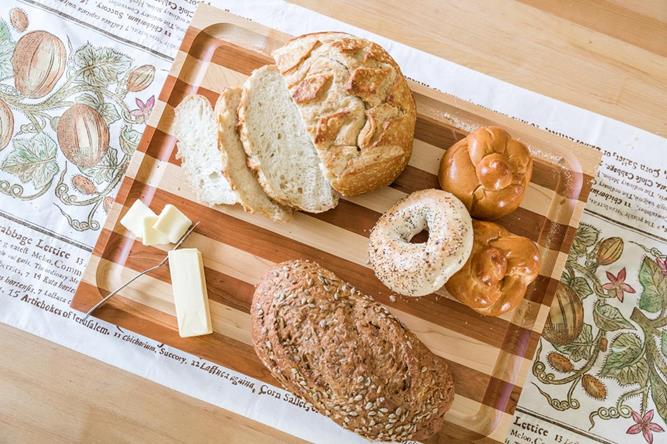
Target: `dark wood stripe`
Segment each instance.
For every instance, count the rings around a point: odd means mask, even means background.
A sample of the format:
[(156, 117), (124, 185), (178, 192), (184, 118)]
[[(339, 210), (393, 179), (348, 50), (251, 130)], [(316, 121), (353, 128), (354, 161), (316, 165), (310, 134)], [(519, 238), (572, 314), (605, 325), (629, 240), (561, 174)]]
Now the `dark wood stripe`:
[[(565, 252), (569, 251), (576, 229), (567, 225), (558, 224), (539, 214), (523, 208), (519, 208), (496, 222), (514, 233), (528, 238), (547, 248)], [(341, 200), (339, 206), (334, 210), (311, 216), (332, 223), (345, 229), (367, 237), (370, 230), (381, 215), (374, 211), (345, 200)], [(402, 174), (392, 183), (391, 187), (408, 194), (418, 190), (430, 188), (438, 188), (437, 177), (409, 165)], [(156, 128), (153, 132), (153, 137), (145, 151), (147, 155), (163, 161), (167, 160), (176, 165), (180, 165), (180, 161), (176, 160), (175, 138)]]
[(297, 258), (310, 259), (324, 264), (343, 279), (356, 285), (362, 291), (373, 296), (379, 302), (438, 325), (442, 325), (495, 347), (502, 348), (509, 353), (514, 354), (512, 347), (525, 339), (525, 331), (534, 336), (528, 349), (521, 352), (532, 353), (539, 337), (537, 333), (501, 319), (484, 317), (458, 302), (434, 295), (418, 298), (399, 297), (393, 304), (389, 299), (391, 293), (374, 275), (372, 270), (304, 244), (190, 201), (162, 190), (158, 190), (136, 181), (129, 194), (129, 199), (147, 193), (146, 188), (151, 188), (155, 191), (150, 205), (153, 210), (159, 213), (164, 205), (171, 203), (201, 223), (197, 231), (202, 235), (274, 262), (279, 262)]
[[(342, 199), (337, 208), (324, 213), (307, 215), (353, 232), (368, 237), (380, 214), (364, 207)], [(174, 143), (176, 139), (156, 128), (152, 143), (147, 147), (146, 154), (163, 161), (168, 158), (169, 162), (178, 165), (179, 161), (175, 157)], [(514, 218), (508, 218), (501, 223), (506, 227), (517, 234), (537, 240), (540, 235), (536, 230), (540, 225), (532, 223), (518, 223), (524, 218), (528, 219), (532, 217), (532, 213), (527, 215), (521, 215), (528, 210), (518, 209)], [(540, 275), (534, 284), (529, 287), (526, 295), (526, 299), (539, 304), (543, 303), (544, 293), (547, 284), (551, 279), (545, 276)], [(545, 218), (544, 222), (550, 224)]]
[[(505, 412), (511, 413), (516, 406), (515, 397), (510, 395), (519, 395), (521, 388), (454, 362), (448, 361), (454, 375), (458, 376), (456, 389), (457, 393)], [(104, 230), (110, 246), (101, 257), (112, 262), (121, 264), (130, 269), (140, 272), (153, 265), (164, 257), (164, 252), (156, 248), (148, 247), (116, 233)], [(248, 314), (250, 309), (254, 289), (253, 285), (206, 267), (205, 274), (210, 299)], [(168, 267), (164, 267), (149, 273), (149, 276), (167, 283), (171, 281)], [(131, 250), (131, 254), (127, 255), (118, 254), (124, 250)], [(221, 365), (227, 365), (225, 361), (221, 361)]]

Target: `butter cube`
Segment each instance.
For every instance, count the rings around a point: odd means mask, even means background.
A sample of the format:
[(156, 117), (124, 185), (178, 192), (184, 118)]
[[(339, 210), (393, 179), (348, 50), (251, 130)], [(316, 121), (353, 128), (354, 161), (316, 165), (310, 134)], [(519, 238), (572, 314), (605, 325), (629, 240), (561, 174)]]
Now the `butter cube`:
[(145, 246), (164, 245), (170, 243), (167, 235), (161, 231), (155, 229), (153, 226), (158, 219), (158, 216), (146, 216), (143, 220), (143, 243)]
[(133, 204), (125, 215), (120, 221), (121, 225), (133, 233), (138, 239), (143, 239), (144, 229), (143, 219), (146, 217), (157, 217), (157, 215), (140, 200), (138, 198)]
[(153, 226), (153, 228), (165, 234), (171, 243), (177, 243), (183, 235), (189, 229), (192, 224), (191, 220), (173, 205), (167, 204), (164, 208)]
[(168, 254), (172, 287), (179, 333), (180, 337), (189, 337), (203, 335), (212, 333), (212, 329), (202, 256), (199, 250), (195, 248), (170, 250)]

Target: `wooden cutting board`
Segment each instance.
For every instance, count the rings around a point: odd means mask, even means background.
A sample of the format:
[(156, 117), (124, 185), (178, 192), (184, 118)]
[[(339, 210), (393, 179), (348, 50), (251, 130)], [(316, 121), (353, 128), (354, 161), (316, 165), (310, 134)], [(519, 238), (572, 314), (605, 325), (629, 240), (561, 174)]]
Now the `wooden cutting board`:
[[(250, 339), (249, 310), (255, 283), (271, 264), (301, 257), (317, 261), (385, 305), (434, 352), (448, 361), (456, 382), (456, 399), (447, 417), (447, 425), (434, 441), (449, 442), (454, 438), (466, 441), (502, 442), (505, 437), (584, 206), (601, 158), (598, 151), (413, 82), (418, 114), (414, 152), (407, 169), (391, 186), (373, 193), (343, 200), (336, 209), (319, 215), (299, 214), (288, 224), (273, 223), (260, 215), (244, 213), (238, 206), (209, 208), (197, 202), (180, 169), (171, 127), (175, 107), (187, 94), (203, 94), (213, 103), (224, 88), (240, 85), (253, 69), (271, 62), (270, 53), (290, 37), (207, 5), (199, 5), (97, 243), (71, 306), (84, 312), (106, 294), (164, 257), (164, 248), (142, 246), (118, 222), (135, 200), (140, 198), (158, 213), (171, 202), (200, 224), (185, 246), (199, 248), (203, 253), (214, 328), (214, 334), (195, 338), (180, 338), (176, 326), (167, 266), (139, 279), (95, 313), (100, 318), (266, 382), (278, 385), (255, 355)], [(438, 187), (436, 174), (443, 151), (479, 125), (500, 125), (530, 146), (535, 158), (533, 178), (521, 208), (499, 222), (511, 231), (535, 240), (541, 249), (542, 269), (521, 306), (499, 318), (484, 318), (455, 300), (443, 290), (427, 297), (390, 299), (391, 292), (376, 279), (367, 264), (367, 235), (381, 214), (398, 199), (415, 190)]]

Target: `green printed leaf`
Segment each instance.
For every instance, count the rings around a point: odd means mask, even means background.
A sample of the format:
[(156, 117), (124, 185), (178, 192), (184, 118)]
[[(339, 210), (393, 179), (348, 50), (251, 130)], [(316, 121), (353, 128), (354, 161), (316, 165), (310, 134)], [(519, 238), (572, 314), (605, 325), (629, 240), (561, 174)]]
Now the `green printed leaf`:
[(570, 255), (581, 256), (586, 254), (587, 250), (597, 242), (599, 235), (599, 231), (595, 228), (586, 224), (581, 224), (577, 230), (572, 246)]
[(588, 359), (590, 356), (591, 348), (594, 346), (593, 341), (592, 328), (590, 324), (584, 324), (581, 332), (578, 337), (571, 342), (564, 345), (554, 345), (555, 348), (562, 353), (569, 355), (573, 362), (577, 362), (583, 359)]
[(107, 183), (111, 181), (116, 173), (119, 166), (117, 149), (109, 148), (107, 152), (97, 165), (87, 168), (80, 168), (81, 172), (93, 180), (97, 184)]
[(109, 126), (116, 121), (120, 120), (121, 117), (116, 107), (113, 103), (109, 103), (107, 102), (102, 105), (98, 110)]
[(15, 45), (11, 40), (0, 40), (0, 80), (4, 80), (13, 76), (13, 68), (11, 60), (12, 58)]
[(622, 329), (636, 329), (629, 321), (624, 318), (619, 309), (608, 304), (602, 303), (594, 307), (593, 316), (596, 325), (601, 329), (608, 331), (614, 331)]
[(48, 184), (59, 170), (59, 167), (56, 161), (56, 154), (57, 148), (56, 144), (50, 137), (43, 133), (39, 133), (29, 139), (15, 139), (13, 142), (13, 149), (0, 166), (1, 170), (16, 176), (24, 183), (31, 182), (35, 188), (39, 189)]
[(125, 125), (121, 130), (120, 135), (120, 147), (124, 153), (130, 156), (134, 153), (138, 145), (141, 138), (141, 133), (133, 129), (129, 126)]
[(667, 358), (667, 331), (662, 331), (661, 334), (661, 341), (660, 339), (661, 347), (661, 351), (664, 357)]
[(651, 396), (654, 403), (657, 411), (663, 420), (667, 422), (667, 384), (654, 372), (650, 372), (649, 377), (651, 388)]
[(663, 274), (656, 262), (651, 257), (644, 257), (639, 273), (639, 281), (643, 288), (638, 305), (641, 309), (651, 313), (655, 313), (661, 310), (667, 298), (667, 278)]
[(572, 280), (570, 286), (579, 297), (582, 300), (591, 295), (593, 291), (585, 278), (581, 277), (577, 277)]
[(635, 333), (622, 333), (613, 340), (611, 346), (611, 352), (606, 358), (605, 362), (600, 371), (600, 376), (612, 378), (616, 379), (620, 385), (640, 384), (644, 384), (648, 378), (648, 364), (646, 356), (643, 352), (641, 340)]
[(111, 48), (96, 48), (88, 43), (75, 52), (74, 59), (76, 67), (82, 71), (81, 75), (84, 82), (94, 86), (105, 86), (118, 81), (120, 74), (126, 71), (131, 65), (131, 59), (125, 55)]
[(8, 25), (5, 20), (0, 19), (0, 42), (3, 41), (11, 41), (11, 33)]
[(100, 103), (98, 99), (95, 95), (89, 93), (86, 93), (82, 94), (76, 98), (76, 102), (87, 105), (94, 109), (98, 109), (100, 105)]

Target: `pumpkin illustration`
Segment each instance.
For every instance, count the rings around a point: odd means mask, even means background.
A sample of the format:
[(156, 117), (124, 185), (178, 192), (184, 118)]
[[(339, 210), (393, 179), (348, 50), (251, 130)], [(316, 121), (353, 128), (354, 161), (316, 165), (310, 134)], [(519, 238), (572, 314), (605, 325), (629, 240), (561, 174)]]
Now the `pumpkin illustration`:
[(619, 237), (611, 237), (603, 240), (600, 244), (596, 256), (598, 264), (603, 265), (609, 265), (617, 261), (622, 255), (624, 247), (624, 241)]
[(576, 339), (581, 332), (583, 325), (584, 314), (583, 305), (579, 297), (570, 287), (566, 286), (561, 283), (558, 287), (555, 294), (555, 299), (553, 302), (544, 328), (543, 335), (550, 343), (557, 345), (564, 345), (569, 343)]
[(26, 14), (22, 9), (18, 8), (12, 8), (10, 11), (10, 22), (12, 26), (16, 31), (20, 32), (24, 32), (27, 28), (29, 24), (28, 18)]
[(91, 167), (97, 164), (108, 150), (110, 137), (108, 127), (100, 113), (86, 104), (74, 104), (64, 112), (58, 120), (57, 129), (57, 139), (62, 152), (69, 161), (82, 168)]
[(10, 141), (13, 134), (14, 126), (14, 119), (13, 114), (8, 106), (4, 101), (0, 100), (0, 150), (6, 147)]
[(127, 85), (128, 91), (134, 92), (138, 92), (143, 90), (149, 86), (153, 82), (155, 74), (155, 67), (151, 65), (143, 65), (132, 70), (128, 76)]
[(15, 86), (20, 93), (29, 98), (41, 98), (51, 92), (63, 74), (66, 64), (66, 52), (65, 47), (59, 38), (46, 31), (34, 31), (22, 36), (16, 44), (12, 58)]

